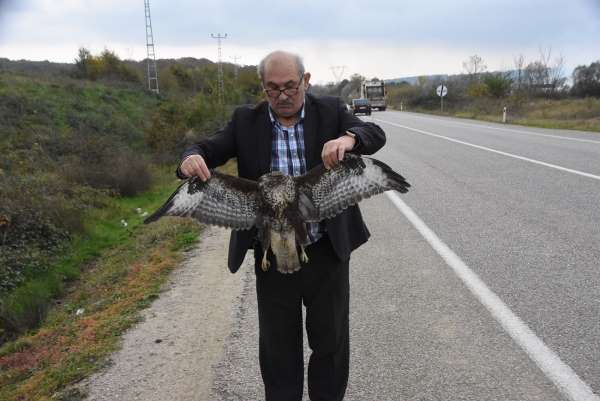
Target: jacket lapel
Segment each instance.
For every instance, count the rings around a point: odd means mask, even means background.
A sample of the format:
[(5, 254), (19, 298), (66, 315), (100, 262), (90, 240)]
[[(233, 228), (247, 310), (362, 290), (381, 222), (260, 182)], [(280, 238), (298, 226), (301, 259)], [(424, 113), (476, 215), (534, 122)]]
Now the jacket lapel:
[(309, 169), (321, 162), (320, 153), (322, 146), (319, 146), (317, 133), (319, 116), (316, 109), (311, 96), (307, 94), (305, 98), (305, 108), (304, 131), (305, 157), (306, 157), (307, 168)]
[(272, 139), (272, 127), (268, 113), (267, 103), (265, 102), (259, 106), (260, 110), (255, 121), (255, 131), (257, 135), (257, 139), (255, 143), (256, 148), (255, 153), (256, 158), (257, 178), (261, 175), (271, 171), (271, 161)]

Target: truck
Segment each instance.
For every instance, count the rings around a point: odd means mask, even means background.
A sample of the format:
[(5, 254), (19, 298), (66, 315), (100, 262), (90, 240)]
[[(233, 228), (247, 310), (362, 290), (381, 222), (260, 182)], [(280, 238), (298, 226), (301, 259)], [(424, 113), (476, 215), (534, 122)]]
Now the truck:
[(385, 85), (383, 81), (363, 81), (361, 85), (361, 98), (365, 98), (369, 100), (372, 109), (384, 111), (386, 110), (386, 96)]

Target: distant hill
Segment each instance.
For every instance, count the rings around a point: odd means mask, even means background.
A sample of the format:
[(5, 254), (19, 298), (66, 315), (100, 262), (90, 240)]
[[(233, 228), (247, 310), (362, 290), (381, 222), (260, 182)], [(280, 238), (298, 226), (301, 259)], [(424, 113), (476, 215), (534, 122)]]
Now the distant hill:
[[(75, 67), (75, 63), (61, 63), (45, 61), (13, 60), (5, 58), (0, 58), (0, 71), (16, 72), (34, 75), (63, 75), (71, 73)], [(189, 68), (201, 67), (215, 63), (205, 58), (198, 59), (190, 57), (176, 59), (158, 59), (156, 62), (159, 70), (167, 68), (171, 65), (178, 65)], [(128, 65), (143, 73), (146, 71), (146, 59), (140, 61), (130, 60), (124, 60), (123, 62)], [(226, 65), (230, 63), (223, 63)]]
[[(198, 59), (191, 57), (184, 57), (186, 58), (172, 59), (156, 59), (157, 66), (159, 70), (165, 68), (175, 64), (181, 66), (188, 68), (202, 67), (207, 65), (216, 64), (210, 60), (203, 58)], [(123, 60), (127, 64), (135, 67), (138, 69), (143, 69), (145, 70), (147, 63), (146, 59), (140, 61), (128, 60)]]
[(10, 60), (6, 58), (0, 58), (0, 71), (26, 73), (38, 75), (57, 75), (66, 73), (72, 70), (75, 64), (67, 63), (60, 63), (45, 61), (14, 60)]
[[(437, 74), (433, 75), (429, 75), (413, 76), (397, 78), (389, 79), (384, 79), (385, 84), (398, 84), (402, 82), (406, 82), (414, 86), (417, 82), (419, 77), (425, 77), (429, 81), (446, 81), (450, 78), (460, 76), (465, 74), (455, 74), (451, 75), (447, 74)], [(508, 74), (515, 81), (518, 77), (518, 70), (512, 70), (508, 71), (488, 71), (493, 74), (498, 73)], [(571, 79), (572, 71), (570, 70), (563, 71), (563, 76), (567, 77), (567, 82), (571, 83)]]
[(430, 80), (447, 80), (450, 75), (444, 74), (439, 74), (435, 75), (428, 75), (414, 76), (397, 78), (389, 79), (384, 79), (385, 84), (398, 84), (402, 82), (406, 82), (414, 86), (417, 82), (418, 78), (423, 76)]

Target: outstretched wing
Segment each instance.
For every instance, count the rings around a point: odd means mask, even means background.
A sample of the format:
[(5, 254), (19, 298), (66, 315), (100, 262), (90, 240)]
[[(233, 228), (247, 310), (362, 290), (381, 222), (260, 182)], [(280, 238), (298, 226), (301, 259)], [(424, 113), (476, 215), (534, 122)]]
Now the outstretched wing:
[(258, 210), (258, 184), (253, 181), (223, 174), (215, 171), (211, 171), (211, 178), (205, 182), (196, 177), (191, 178), (182, 184), (158, 210), (146, 219), (143, 223), (150, 223), (165, 215), (173, 216), (192, 217), (204, 223), (240, 230), (250, 229), (255, 223)]
[(298, 197), (299, 210), (305, 220), (309, 222), (317, 222), (327, 218), (334, 217), (348, 207), (374, 195), (389, 190), (396, 190), (402, 193), (406, 193), (411, 185), (401, 176), (384, 163), (375, 159), (350, 154), (346, 154), (345, 159), (332, 169), (328, 170), (322, 165), (313, 168), (306, 174), (296, 178), (296, 184), (299, 192)]

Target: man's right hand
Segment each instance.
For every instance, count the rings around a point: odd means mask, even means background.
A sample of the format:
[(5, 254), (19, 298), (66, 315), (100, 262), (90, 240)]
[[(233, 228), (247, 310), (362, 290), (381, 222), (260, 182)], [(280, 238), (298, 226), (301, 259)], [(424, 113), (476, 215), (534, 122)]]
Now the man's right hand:
[(209, 179), (211, 175), (209, 170), (202, 156), (198, 155), (191, 155), (184, 159), (180, 167), (180, 172), (187, 177), (198, 176), (203, 182)]

